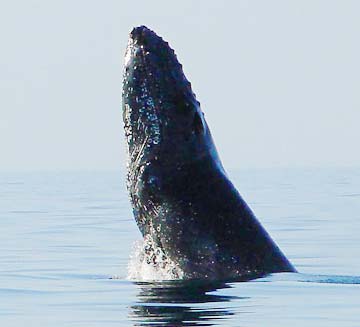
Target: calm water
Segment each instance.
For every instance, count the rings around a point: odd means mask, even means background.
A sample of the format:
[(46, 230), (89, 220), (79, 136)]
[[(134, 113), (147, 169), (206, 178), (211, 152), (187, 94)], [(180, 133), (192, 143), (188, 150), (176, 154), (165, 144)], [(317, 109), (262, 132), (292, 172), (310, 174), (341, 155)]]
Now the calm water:
[(0, 326), (259, 326), (360, 326), (360, 169), (290, 169), (284, 170), (248, 170), (231, 171), (230, 175), (240, 191), (266, 228), (301, 273), (297, 274), (277, 274), (250, 282), (205, 285), (181, 282), (135, 283), (127, 280), (127, 266), (134, 242), (141, 237), (132, 216), (125, 189), (123, 174), (119, 172), (93, 173), (0, 173)]

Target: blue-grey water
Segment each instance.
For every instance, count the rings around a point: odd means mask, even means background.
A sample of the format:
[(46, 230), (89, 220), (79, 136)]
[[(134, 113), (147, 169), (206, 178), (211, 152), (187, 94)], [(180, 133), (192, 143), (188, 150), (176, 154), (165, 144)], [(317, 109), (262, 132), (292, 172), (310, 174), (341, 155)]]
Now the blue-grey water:
[(360, 168), (304, 169), (289, 169), (236, 170), (229, 171), (233, 181), (265, 227), (300, 272), (299, 274), (276, 274), (254, 281), (223, 284), (215, 283), (205, 285), (182, 282), (137, 283), (127, 280), (127, 266), (136, 240), (141, 237), (133, 219), (126, 192), (123, 172), (60, 172), (0, 173), (0, 326), (103, 326), (337, 326), (360, 326)]

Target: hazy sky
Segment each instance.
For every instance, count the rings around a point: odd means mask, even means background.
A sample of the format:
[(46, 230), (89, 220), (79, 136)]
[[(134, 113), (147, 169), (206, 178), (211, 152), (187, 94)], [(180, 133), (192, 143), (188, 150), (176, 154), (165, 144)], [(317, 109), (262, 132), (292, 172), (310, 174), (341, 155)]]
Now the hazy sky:
[(225, 167), (249, 167), (321, 165), (360, 165), (360, 44), (360, 1), (299, 0), (295, 1), (204, 1), (185, 0), (179, 1), (120, 1), (59, 0), (55, 1), (14, 0), (0, 2), (0, 170), (83, 169), (116, 169), (124, 167), (125, 154), (121, 107), (121, 88), (123, 57), (129, 32), (133, 26), (145, 24), (165, 38), (176, 51), (204, 111)]

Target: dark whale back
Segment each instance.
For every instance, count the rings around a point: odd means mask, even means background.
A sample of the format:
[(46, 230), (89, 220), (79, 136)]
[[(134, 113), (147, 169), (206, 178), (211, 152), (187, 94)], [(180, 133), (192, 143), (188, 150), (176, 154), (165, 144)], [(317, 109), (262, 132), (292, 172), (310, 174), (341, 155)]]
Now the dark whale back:
[(248, 276), (260, 276), (268, 273), (295, 270), (258, 221), (248, 206), (228, 178), (219, 159), (211, 134), (202, 112), (189, 83), (185, 77), (174, 53), (164, 41), (146, 27), (142, 26), (132, 30), (127, 51), (124, 76), (123, 97), (124, 123), (129, 155), (128, 164), (128, 187), (136, 221), (152, 253), (150, 264), (157, 264), (156, 248), (161, 250), (161, 255), (172, 261), (183, 273), (185, 278), (233, 279)]

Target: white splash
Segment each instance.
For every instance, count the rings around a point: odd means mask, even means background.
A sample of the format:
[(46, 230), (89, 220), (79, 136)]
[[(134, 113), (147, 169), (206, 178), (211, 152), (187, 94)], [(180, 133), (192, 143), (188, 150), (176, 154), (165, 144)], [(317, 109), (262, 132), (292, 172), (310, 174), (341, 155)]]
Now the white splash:
[(151, 237), (147, 236), (145, 240), (137, 241), (134, 245), (133, 252), (130, 256), (130, 260), (128, 266), (128, 274), (127, 278), (130, 280), (139, 281), (150, 281), (173, 280), (183, 279), (184, 275), (183, 271), (173, 262), (167, 258), (165, 256), (161, 248), (155, 247)]

